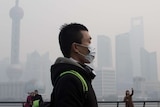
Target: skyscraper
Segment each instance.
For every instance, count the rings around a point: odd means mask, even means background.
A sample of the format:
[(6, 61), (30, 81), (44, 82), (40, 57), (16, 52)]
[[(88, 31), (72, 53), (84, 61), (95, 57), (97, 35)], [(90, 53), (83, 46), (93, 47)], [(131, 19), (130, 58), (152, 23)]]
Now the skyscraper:
[(117, 88), (119, 92), (120, 93), (125, 90), (129, 88), (133, 87), (134, 81), (133, 81), (135, 77), (142, 77), (141, 64), (141, 49), (144, 48), (144, 42), (143, 25), (143, 21), (142, 17), (138, 17), (136, 18), (132, 18), (131, 21), (131, 29), (129, 33), (119, 34), (116, 38), (116, 70), (117, 84)]
[(96, 77), (93, 81), (93, 86), (95, 90), (96, 95), (99, 101), (100, 100), (117, 100), (115, 97), (117, 93), (116, 90), (116, 83), (115, 70), (112, 68), (104, 68), (100, 69), (96, 69), (97, 73), (96, 71)]
[(135, 17), (137, 18), (132, 18), (131, 20), (131, 24), (130, 37), (129, 35), (130, 39), (130, 44), (131, 54), (133, 69), (133, 73), (134, 77), (139, 76), (143, 75), (141, 73), (141, 65), (140, 61), (141, 63), (140, 58), (141, 60), (140, 55), (141, 48), (144, 48), (144, 37), (143, 22), (143, 18), (141, 17)]
[(19, 0), (16, 0), (16, 5), (12, 8), (11, 8), (10, 12), (10, 16), (12, 19), (12, 32), (11, 47), (11, 64), (18, 64), (19, 62), (19, 50), (20, 36), (20, 21), (23, 17), (24, 13), (22, 8), (18, 6)]
[(133, 84), (133, 78), (132, 63), (131, 57), (130, 42), (129, 35), (130, 37), (129, 33), (123, 33), (125, 34), (120, 34), (116, 36), (116, 69), (117, 85), (118, 91), (122, 90), (126, 90), (125, 89), (132, 86)]
[(158, 80), (157, 64), (157, 62), (156, 58), (157, 60), (156, 53), (154, 52), (150, 53), (146, 50), (145, 49), (141, 49), (141, 66), (142, 76), (145, 80), (146, 82), (150, 82), (148, 81), (153, 82), (157, 82)]
[(101, 35), (102, 36), (98, 36), (97, 45), (97, 62), (98, 68), (108, 67), (112, 67), (112, 54), (111, 45), (111, 41), (109, 37)]
[(97, 66), (98, 64), (96, 71), (97, 71), (96, 73), (96, 77), (93, 83), (95, 90), (97, 96), (99, 100), (105, 100), (112, 97), (109, 96), (115, 96), (116, 94), (116, 87), (115, 70), (113, 69), (112, 60), (112, 54), (111, 43), (111, 39), (108, 37), (103, 35), (99, 35), (101, 36), (98, 36), (97, 43)]

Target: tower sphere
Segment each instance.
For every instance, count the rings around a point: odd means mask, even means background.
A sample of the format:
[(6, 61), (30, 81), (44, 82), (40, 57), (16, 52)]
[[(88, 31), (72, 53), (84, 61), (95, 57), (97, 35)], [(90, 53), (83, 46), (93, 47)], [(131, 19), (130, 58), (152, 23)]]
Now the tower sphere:
[(18, 6), (18, 1), (17, 1), (15, 6), (11, 8), (10, 12), (10, 16), (14, 21), (14, 19), (18, 20), (19, 18), (19, 20), (23, 18), (24, 14), (24, 13), (22, 8)]

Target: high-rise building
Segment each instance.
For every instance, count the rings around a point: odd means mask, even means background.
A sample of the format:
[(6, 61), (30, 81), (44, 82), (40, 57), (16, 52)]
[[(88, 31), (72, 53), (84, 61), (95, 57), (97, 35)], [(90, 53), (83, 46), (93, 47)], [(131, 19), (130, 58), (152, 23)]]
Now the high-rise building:
[(133, 69), (133, 73), (134, 77), (143, 75), (141, 73), (141, 65), (140, 61), (141, 63), (140, 58), (141, 60), (140, 55), (141, 48), (144, 48), (144, 37), (143, 22), (143, 18), (141, 17), (135, 17), (137, 18), (132, 18), (131, 20), (131, 24), (130, 37), (129, 35), (130, 39), (130, 46), (131, 52), (132, 64), (133, 68), (131, 69)]
[(25, 83), (23, 82), (2, 82), (4, 83), (0, 83), (0, 101), (25, 101), (26, 99), (26, 95), (27, 95), (25, 91)]
[(101, 69), (96, 69), (96, 77), (93, 82), (93, 84), (97, 98), (99, 99), (97, 100), (109, 100), (113, 99), (111, 100), (116, 100), (116, 97), (115, 97), (117, 93), (116, 90), (116, 83), (115, 70), (112, 68), (103, 68)]
[(156, 54), (155, 52), (150, 53), (146, 50), (145, 49), (141, 49), (141, 65), (142, 77), (144, 78), (146, 82), (157, 82), (158, 80), (157, 64), (157, 60), (155, 59), (157, 59)]
[(50, 91), (52, 87), (50, 79), (47, 78), (50, 78), (50, 67), (52, 63), (49, 59), (49, 53), (45, 53), (44, 55), (40, 55), (37, 51), (36, 51), (32, 52), (33, 53), (27, 55), (27, 59), (26, 66), (25, 71), (26, 69), (25, 75), (23, 75), (25, 79), (25, 80), (29, 81), (28, 84), (32, 84), (32, 87), (30, 87), (29, 85), (28, 90), (31, 90), (38, 89), (41, 94), (43, 93), (43, 94), (47, 95), (47, 97), (49, 96), (50, 92)]
[(97, 45), (97, 62), (98, 68), (108, 67), (112, 67), (113, 66), (112, 63), (112, 55), (111, 42), (110, 38), (106, 36), (100, 35), (102, 36), (98, 36)]
[(113, 69), (112, 54), (111, 39), (108, 37), (103, 35), (99, 35), (97, 38), (97, 62), (96, 77), (93, 84), (94, 84), (96, 94), (99, 99), (102, 100), (102, 99), (107, 100), (106, 98), (110, 96), (110, 98), (114, 96), (115, 98), (116, 94), (116, 86), (115, 71)]
[(96, 95), (98, 99), (98, 100), (102, 100), (102, 95), (103, 97), (102, 92), (102, 73), (101, 69), (95, 69), (96, 73), (96, 76), (93, 81), (93, 85)]
[(133, 84), (133, 78), (132, 63), (131, 57), (130, 42), (129, 35), (130, 37), (129, 33), (123, 33), (125, 34), (120, 34), (116, 36), (116, 72), (117, 86), (117, 90), (119, 91), (123, 90), (123, 91), (129, 87), (131, 87)]

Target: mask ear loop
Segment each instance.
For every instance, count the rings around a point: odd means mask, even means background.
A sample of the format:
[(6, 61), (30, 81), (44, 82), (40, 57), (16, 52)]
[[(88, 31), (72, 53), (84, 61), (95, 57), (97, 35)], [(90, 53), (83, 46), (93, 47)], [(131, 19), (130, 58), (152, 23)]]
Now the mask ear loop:
[(79, 50), (77, 48), (77, 43), (72, 43), (72, 49), (73, 49), (75, 53), (79, 53)]
[[(89, 51), (90, 53), (89, 47), (82, 44), (76, 43), (72, 43), (74, 44), (82, 47), (87, 48), (89, 54)], [(77, 53), (82, 53), (79, 51), (77, 51)]]

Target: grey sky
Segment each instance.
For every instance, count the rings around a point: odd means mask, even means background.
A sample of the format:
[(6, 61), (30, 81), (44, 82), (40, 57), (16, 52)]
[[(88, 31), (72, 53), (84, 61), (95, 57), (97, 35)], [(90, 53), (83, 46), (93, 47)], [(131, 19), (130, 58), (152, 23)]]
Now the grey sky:
[[(36, 50), (41, 54), (45, 54), (44, 53), (49, 51), (51, 60), (54, 61), (56, 57), (61, 55), (58, 44), (58, 34), (60, 26), (65, 23), (76, 22), (82, 23), (87, 26), (93, 38), (93, 42), (96, 41), (96, 36), (102, 34), (111, 37), (113, 45), (114, 43), (114, 37), (120, 33), (124, 33), (130, 31), (130, 18), (135, 17), (143, 16), (144, 28), (144, 34), (145, 48), (150, 52), (156, 51), (158, 58), (158, 66), (160, 67), (159, 62), (160, 64), (160, 48), (159, 44), (160, 38), (160, 29), (159, 31), (160, 25), (160, 0), (19, 0), (19, 6), (23, 8), (24, 12), (24, 16), (21, 21), (20, 54), (20, 60), (22, 61), (26, 60), (26, 55)], [(11, 27), (11, 20), (9, 16), (9, 12), (11, 8), (15, 5), (15, 0), (0, 0), (0, 44), (1, 42), (0, 48), (1, 52), (0, 53), (0, 60), (6, 57), (10, 57)]]

